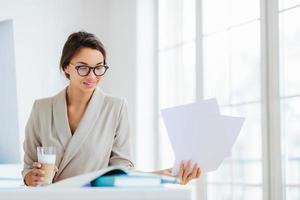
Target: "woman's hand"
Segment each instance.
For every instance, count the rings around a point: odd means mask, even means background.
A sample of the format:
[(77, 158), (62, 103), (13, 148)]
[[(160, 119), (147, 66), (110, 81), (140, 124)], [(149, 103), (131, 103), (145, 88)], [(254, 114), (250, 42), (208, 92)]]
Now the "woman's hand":
[[(42, 166), (41, 163), (37, 162), (34, 162), (32, 166), (32, 168), (26, 175), (24, 179), (25, 184), (28, 186), (38, 186), (42, 184), (44, 180), (45, 176), (45, 174), (44, 170), (41, 169)], [(58, 169), (55, 165), (55, 174), (58, 170)]]
[[(201, 174), (201, 170), (198, 164), (194, 164), (193, 169), (191, 165), (191, 161), (190, 160), (186, 162), (188, 163), (183, 163), (185, 162), (181, 161), (179, 170), (177, 176), (179, 178), (180, 182), (180, 184), (184, 185), (186, 184), (193, 179), (195, 179), (199, 178)], [(172, 176), (172, 168), (168, 168), (170, 169), (167, 169), (159, 171), (159, 174), (163, 175)]]

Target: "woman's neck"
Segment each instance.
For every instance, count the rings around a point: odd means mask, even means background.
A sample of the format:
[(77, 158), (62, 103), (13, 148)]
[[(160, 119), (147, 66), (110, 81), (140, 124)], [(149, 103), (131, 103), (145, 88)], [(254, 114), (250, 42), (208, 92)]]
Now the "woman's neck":
[(67, 104), (68, 106), (77, 107), (86, 106), (88, 103), (93, 93), (93, 92), (88, 93), (82, 92), (79, 90), (75, 88), (70, 85), (67, 88)]

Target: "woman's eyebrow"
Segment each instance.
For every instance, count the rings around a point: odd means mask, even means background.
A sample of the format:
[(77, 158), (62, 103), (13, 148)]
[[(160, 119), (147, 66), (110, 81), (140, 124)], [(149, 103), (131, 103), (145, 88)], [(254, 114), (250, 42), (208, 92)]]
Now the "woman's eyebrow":
[[(83, 64), (88, 65), (88, 64), (82, 61), (76, 62), (79, 64)], [(97, 65), (103, 64), (103, 61), (100, 62), (95, 65)]]
[(87, 63), (80, 61), (76, 63), (81, 64), (89, 65)]

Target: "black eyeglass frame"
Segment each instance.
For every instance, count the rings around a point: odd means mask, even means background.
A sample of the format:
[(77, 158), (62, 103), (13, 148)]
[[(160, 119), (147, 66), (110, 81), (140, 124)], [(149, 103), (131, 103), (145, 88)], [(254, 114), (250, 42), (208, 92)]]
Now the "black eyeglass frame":
[[(109, 66), (105, 65), (99, 65), (95, 67), (91, 67), (87, 65), (85, 65), (75, 66), (74, 64), (70, 63), (70, 65), (74, 66), (76, 70), (78, 75), (84, 77), (89, 75), (91, 71), (92, 70), (95, 76), (103, 76), (109, 68)], [(82, 75), (79, 73), (79, 69), (82, 67), (86, 67), (85, 68), (87, 67), (89, 69), (86, 75)], [(105, 69), (105, 70), (101, 75), (97, 75), (95, 72), (96, 68), (100, 68), (98, 67), (104, 67)]]

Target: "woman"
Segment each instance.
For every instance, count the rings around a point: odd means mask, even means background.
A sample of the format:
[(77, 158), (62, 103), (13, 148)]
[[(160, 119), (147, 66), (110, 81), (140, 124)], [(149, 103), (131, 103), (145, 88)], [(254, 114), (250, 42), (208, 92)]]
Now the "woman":
[[(84, 32), (77, 32), (70, 35), (64, 46), (60, 63), (60, 68), (69, 80), (69, 85), (63, 90), (55, 96), (35, 101), (29, 120), (26, 126), (24, 146), (24, 168), (22, 172), (25, 184), (29, 186), (35, 186), (40, 185), (43, 180), (44, 173), (41, 169), (41, 164), (37, 162), (37, 154), (36, 150), (37, 146), (56, 146), (56, 166), (53, 182), (88, 172), (94, 171), (114, 165), (121, 165), (132, 169), (134, 166), (130, 152), (130, 135), (126, 102), (124, 100), (110, 96), (104, 93), (97, 87), (108, 68), (106, 64), (106, 52), (101, 42), (92, 34)], [(200, 176), (200, 169), (197, 164), (191, 169), (191, 162), (182, 163), (178, 175), (183, 185), (192, 179)], [(168, 169), (155, 172), (166, 175), (170, 175), (171, 169)]]

